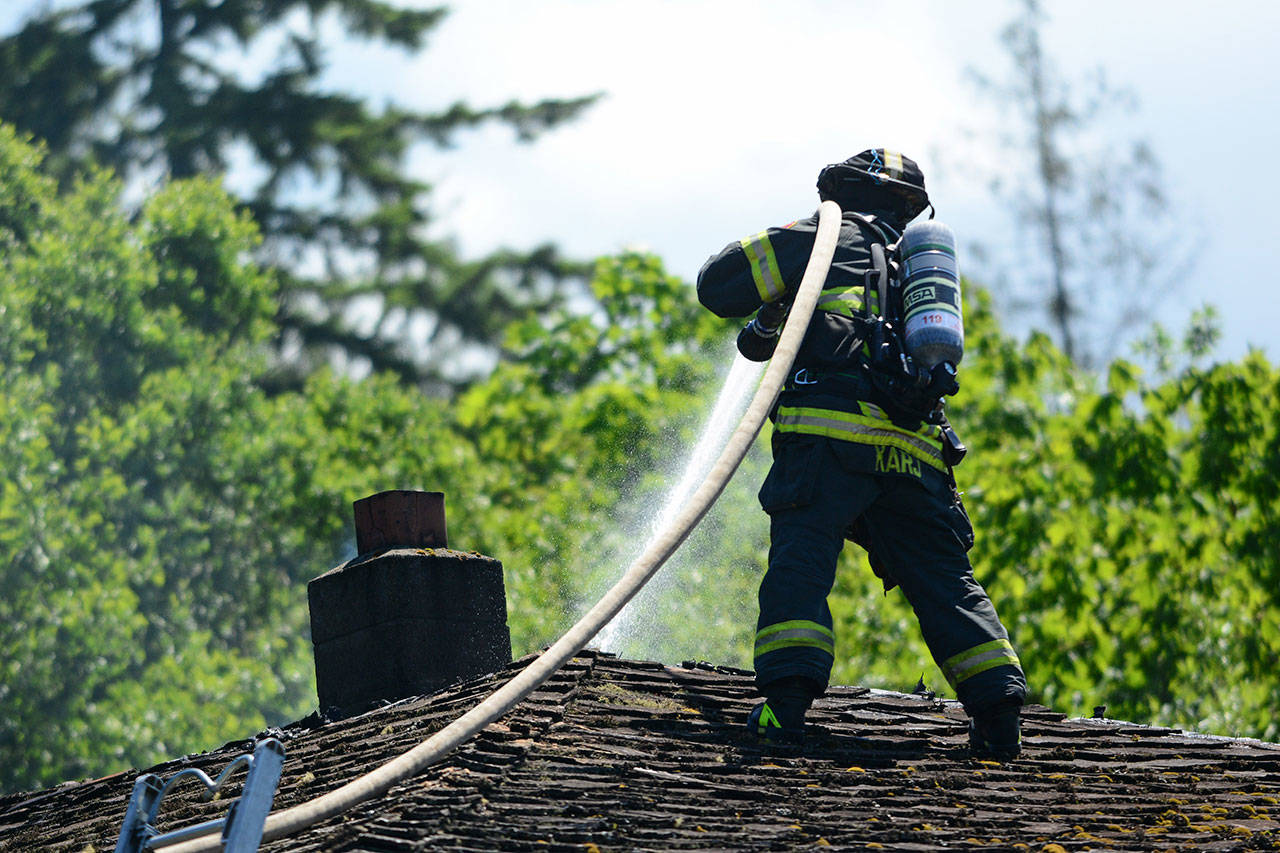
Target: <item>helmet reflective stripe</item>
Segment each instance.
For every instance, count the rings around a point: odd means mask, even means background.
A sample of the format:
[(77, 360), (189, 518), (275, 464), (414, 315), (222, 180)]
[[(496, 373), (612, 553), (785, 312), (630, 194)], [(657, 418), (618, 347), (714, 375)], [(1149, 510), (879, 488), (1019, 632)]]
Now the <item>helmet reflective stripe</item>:
[(806, 620), (793, 620), (766, 626), (756, 633), (754, 655), (758, 658), (773, 651), (784, 648), (809, 647), (818, 649), (834, 658), (834, 634), (830, 629), (819, 623)]
[(774, 302), (784, 294), (786, 290), (767, 231), (763, 231), (756, 235), (739, 241), (747, 257), (758, 293), (764, 302)]
[(902, 156), (900, 152), (884, 149), (884, 161), (885, 169), (891, 178), (897, 179), (901, 179), (904, 171)]
[(1020, 668), (1020, 662), (1010, 642), (1006, 639), (999, 639), (970, 648), (951, 657), (941, 664), (942, 672), (952, 687), (980, 673), (999, 666), (1011, 665)]
[(778, 431), (824, 436), (862, 444), (894, 447), (941, 471), (947, 470), (942, 456), (940, 428), (927, 425), (917, 432), (903, 430), (884, 420), (855, 413), (809, 407), (782, 407), (778, 409), (775, 427)]

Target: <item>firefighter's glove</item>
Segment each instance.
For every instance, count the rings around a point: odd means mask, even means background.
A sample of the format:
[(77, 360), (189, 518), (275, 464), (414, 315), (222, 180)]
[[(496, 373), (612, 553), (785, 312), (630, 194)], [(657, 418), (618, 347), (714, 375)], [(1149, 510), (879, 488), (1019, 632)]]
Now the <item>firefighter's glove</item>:
[(737, 341), (738, 348), (742, 355), (749, 360), (759, 362), (765, 361), (772, 357), (778, 342), (781, 326), (789, 310), (790, 305), (775, 302), (765, 304), (739, 334)]
[(757, 325), (757, 333), (763, 336), (776, 336), (790, 309), (790, 302), (780, 301), (766, 303), (760, 308), (752, 322)]

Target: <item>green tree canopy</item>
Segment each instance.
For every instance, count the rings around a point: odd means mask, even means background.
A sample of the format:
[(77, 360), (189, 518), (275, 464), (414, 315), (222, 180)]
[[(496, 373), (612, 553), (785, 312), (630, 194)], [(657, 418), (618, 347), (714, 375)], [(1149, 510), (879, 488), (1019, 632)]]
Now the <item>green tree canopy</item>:
[[(1280, 464), (1280, 368), (1255, 351), (1239, 362), (1196, 366), (1145, 378), (1135, 364), (1115, 361), (1104, 378), (1081, 368), (1041, 333), (1022, 344), (999, 330), (988, 294), (969, 287), (966, 308), (967, 351), (950, 417), (971, 451), (956, 473), (978, 536), (971, 559), (1006, 623), (1026, 669), (1034, 702), (1086, 717), (1099, 704), (1114, 718), (1275, 740), (1280, 734), (1273, 711), (1280, 701), (1280, 599), (1277, 575), (1280, 535), (1280, 487), (1272, 474)], [(755, 589), (767, 563), (767, 521), (753, 499), (764, 472), (751, 459), (688, 545), (697, 551), (667, 597), (653, 603), (642, 633), (626, 635), (620, 650), (631, 656), (672, 660), (699, 657), (750, 668)], [(931, 687), (945, 689), (945, 680), (928, 655), (909, 605), (898, 590), (886, 595), (858, 547), (845, 547), (831, 600), (837, 638), (835, 682), (909, 691), (921, 675)], [(1209, 336), (1198, 322), (1187, 331), (1190, 354), (1202, 359)]]
[[(1256, 350), (1238, 362), (1188, 368), (1145, 380), (1136, 365), (1113, 361), (1100, 387), (1095, 375), (1070, 368), (1064, 356), (1041, 335), (1022, 347), (979, 326), (973, 371), (956, 418), (968, 430), (974, 464), (959, 475), (969, 490), (980, 538), (974, 562), (997, 589), (997, 603), (1013, 611), (1013, 632), (1041, 702), (1082, 714), (1099, 704), (1120, 718), (1275, 739), (1280, 733), (1271, 711), (1280, 697), (1273, 661), (1280, 659), (1280, 600), (1276, 584), (1276, 538), (1280, 533), (1276, 482), (1264, 474), (1280, 462), (1280, 436), (1274, 419), (1280, 408), (1280, 370)], [(1204, 331), (1193, 323), (1187, 336), (1193, 355), (1203, 355)]]
[(288, 589), (287, 561), (299, 557), (298, 540), (258, 532), (256, 518), (276, 511), (262, 485), (280, 467), (264, 442), (245, 441), (271, 423), (266, 401), (250, 380), (263, 358), (260, 344), (272, 333), (274, 279), (249, 261), (258, 232), (219, 189), (203, 180), (171, 185), (152, 197), (133, 221), (120, 209), (120, 185), (103, 174), (90, 175), (62, 194), (40, 168), (40, 154), (0, 126), (0, 456), (4, 467), (0, 489), (0, 581), (6, 589), (0, 612), (0, 753), (5, 757), (4, 786), (47, 782), (205, 738), (235, 718), (261, 723), (269, 711), (305, 697), (307, 674), (276, 665), (299, 642), (274, 630)]
[[(304, 583), (352, 554), (349, 502), (385, 488), (444, 488), (452, 541), (504, 561), (514, 648), (524, 654), (554, 640), (638, 549), (647, 516), (694, 439), (730, 352), (733, 329), (698, 307), (690, 285), (666, 273), (656, 258), (632, 253), (598, 262), (591, 281), (599, 311), (560, 311), (511, 324), (505, 343), (512, 357), (445, 406), (383, 373), (359, 381), (320, 369), (297, 390), (268, 394), (256, 381), (275, 327), (275, 278), (253, 261), (257, 230), (223, 190), (204, 178), (170, 182), (145, 200), (136, 216), (122, 210), (120, 181), (99, 172), (60, 188), (35, 148), (0, 126), (0, 587), (0, 787), (12, 789), (149, 764), (301, 717), (315, 708)], [(1040, 335), (1021, 345), (1001, 332), (980, 289), (968, 289), (968, 348), (952, 418), (973, 450), (957, 473), (979, 535), (973, 561), (1012, 632), (1037, 700), (1074, 714), (1104, 703), (1112, 717), (1275, 739), (1280, 647), (1280, 493), (1280, 370), (1260, 355), (1143, 378), (1134, 366), (1117, 361), (1101, 384)], [(755, 453), (667, 574), (669, 587), (618, 649), (628, 655), (749, 665), (755, 589), (766, 561), (767, 521), (753, 499), (767, 462)], [(856, 547), (847, 547), (834, 593), (839, 681), (909, 690), (919, 676), (941, 686), (901, 593), (885, 595)]]
[[(530, 252), (501, 251), (477, 261), (463, 261), (448, 241), (426, 239), (428, 185), (408, 174), (406, 156), (415, 145), (450, 146), (461, 131), (490, 121), (510, 125), (524, 142), (578, 114), (593, 98), (554, 99), (477, 108), (460, 101), (428, 112), (395, 105), (376, 108), (360, 97), (323, 86), (328, 48), (320, 34), (326, 21), (337, 21), (347, 36), (418, 52), (445, 15), (444, 9), (410, 9), (380, 0), (94, 0), (67, 7), (45, 7), (0, 43), (0, 118), (46, 141), (67, 177), (89, 162), (110, 167), (129, 180), (223, 175), (238, 157), (238, 175), (255, 183), (243, 199), (268, 240), (263, 256), (283, 271), (277, 336), (294, 355), (278, 382), (313, 368), (335, 352), (432, 386), (473, 373), (476, 345), (493, 348), (507, 323), (531, 309), (555, 303), (568, 276), (582, 272), (547, 246)], [(429, 321), (430, 334), (414, 346), (407, 330), (416, 317)], [(351, 308), (358, 303), (372, 321), (356, 322)], [(278, 55), (265, 66), (254, 58), (269, 49)]]
[(315, 707), (304, 583), (350, 554), (350, 501), (385, 488), (446, 488), (453, 540), (506, 559), (515, 645), (522, 653), (551, 640), (584, 594), (571, 557), (591, 550), (584, 530), (603, 523), (626, 483), (654, 459), (664, 437), (693, 411), (714, 367), (707, 348), (724, 344), (721, 324), (698, 309), (688, 289), (650, 258), (629, 256), (601, 264), (594, 292), (611, 307), (591, 320), (564, 312), (513, 329), (509, 345), (520, 357), (446, 407), (384, 373), (358, 382), (321, 369), (297, 391), (268, 394), (254, 380), (266, 360), (261, 343), (275, 335), (275, 277), (252, 261), (258, 238), (253, 224), (221, 189), (203, 178), (175, 181), (145, 200), (136, 218), (122, 209), (120, 181), (100, 172), (60, 189), (37, 150), (0, 125), (0, 586), (0, 787), (11, 789), (150, 763), (304, 715)]

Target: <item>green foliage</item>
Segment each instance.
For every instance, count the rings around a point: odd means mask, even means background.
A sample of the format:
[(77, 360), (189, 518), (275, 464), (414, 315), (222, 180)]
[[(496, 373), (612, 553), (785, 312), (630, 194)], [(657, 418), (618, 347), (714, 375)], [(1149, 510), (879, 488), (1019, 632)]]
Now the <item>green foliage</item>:
[[(414, 381), (438, 382), (469, 371), (464, 352), (497, 344), (507, 323), (530, 309), (555, 303), (566, 280), (582, 272), (547, 246), (528, 253), (502, 251), (477, 261), (462, 261), (448, 241), (427, 240), (429, 185), (409, 176), (405, 165), (416, 147), (448, 148), (464, 130), (491, 123), (506, 124), (522, 142), (575, 117), (594, 97), (507, 103), (478, 109), (460, 101), (434, 112), (393, 105), (380, 106), (323, 85), (327, 67), (324, 29), (337, 23), (347, 38), (417, 52), (446, 15), (443, 8), (411, 9), (378, 0), (85, 0), (74, 5), (36, 5), (18, 31), (0, 39), (0, 118), (47, 142), (64, 182), (93, 162), (132, 180), (220, 176), (238, 161), (237, 180), (252, 183), (242, 197), (267, 237), (267, 257), (282, 272), (277, 335), (293, 356), (275, 367), (274, 384), (292, 386), (336, 352)], [(406, 311), (433, 320), (427, 357), (397, 330), (408, 326), (397, 319)], [(379, 314), (372, 333), (351, 318), (353, 303)], [(202, 300), (202, 291), (174, 281), (181, 299)], [(230, 316), (236, 306), (210, 306)], [(259, 56), (276, 55), (265, 67)]]
[[(351, 554), (350, 501), (389, 487), (446, 490), (451, 541), (504, 560), (514, 649), (524, 654), (552, 641), (640, 550), (652, 516), (697, 436), (731, 351), (732, 327), (699, 308), (689, 288), (649, 256), (628, 253), (596, 264), (590, 313), (562, 310), (508, 328), (505, 359), (490, 376), (447, 402), (425, 397), (384, 373), (359, 382), (321, 369), (297, 390), (268, 395), (255, 380), (268, 364), (275, 279), (251, 262), (257, 232), (216, 185), (201, 179), (174, 182), (155, 193), (134, 217), (121, 212), (119, 182), (99, 173), (62, 188), (42, 170), (42, 153), (0, 128), (0, 571), (0, 787), (12, 789), (152, 763), (303, 716), (315, 707), (304, 584)], [(1019, 343), (1000, 333), (983, 292), (970, 288), (968, 350), (953, 419), (973, 451), (957, 472), (979, 535), (973, 561), (1013, 634), (1037, 700), (1075, 714), (1104, 703), (1113, 717), (1277, 738), (1272, 710), (1280, 699), (1280, 512), (1280, 370), (1256, 352), (1237, 363), (1164, 369), (1149, 379), (1134, 365), (1116, 361), (1103, 380), (1076, 367), (1044, 335)], [(755, 590), (767, 557), (767, 521), (754, 499), (768, 461), (759, 447), (611, 644), (628, 655), (749, 665)], [(845, 549), (831, 604), (838, 632), (836, 681), (908, 689), (919, 676), (941, 685), (901, 593), (884, 594), (856, 546)], [(1187, 334), (1193, 353), (1213, 338), (1207, 314)]]
[(122, 212), (117, 181), (98, 173), (63, 190), (41, 170), (41, 153), (0, 127), (0, 199), (7, 199), (7, 250), (0, 259), (0, 585), (0, 786), (9, 789), (148, 764), (305, 715), (315, 704), (303, 584), (350, 553), (350, 501), (382, 489), (411, 487), (447, 489), (453, 542), (500, 556), (507, 561), (516, 648), (522, 653), (552, 640), (583, 596), (582, 555), (593, 552), (592, 531), (611, 528), (610, 508), (660, 453), (660, 445), (695, 413), (725, 337), (725, 326), (698, 308), (688, 289), (651, 258), (634, 254), (600, 263), (593, 287), (608, 311), (585, 318), (563, 311), (512, 329), (510, 347), (519, 357), (448, 405), (423, 397), (384, 373), (359, 382), (319, 370), (300, 391), (268, 395), (254, 380), (268, 364), (264, 343), (273, 336), (274, 279), (250, 261), (257, 232), (219, 188), (201, 178), (171, 183), (145, 202), (137, 218)]
[(308, 547), (305, 532), (257, 527), (281, 482), (271, 431), (272, 404), (250, 381), (263, 367), (262, 341), (270, 334), (274, 280), (247, 261), (257, 232), (218, 188), (202, 179), (174, 184), (161, 192), (130, 222), (117, 203), (119, 184), (95, 174), (58, 195), (54, 182), (39, 172), (40, 154), (5, 128), (0, 130), (0, 197), (22, 199), (0, 267), (3, 361), (0, 365), (0, 550), (0, 585), (0, 748), (3, 785), (30, 784), (160, 758), (176, 745), (205, 744), (240, 730), (231, 722), (305, 708), (310, 696), (301, 608), (290, 591), (289, 561), (302, 568), (331, 549)]
[[(1277, 497), (1275, 479), (1268, 474), (1280, 460), (1280, 371), (1256, 352), (1237, 363), (1188, 368), (1151, 384), (1132, 363), (1114, 362), (1101, 389), (1090, 375), (1071, 369), (1061, 354), (1038, 338), (1021, 348), (983, 327), (977, 351), (966, 358), (966, 385), (954, 418), (974, 450), (958, 474), (980, 537), (972, 558), (1009, 624), (1038, 700), (1065, 711), (1085, 714), (1094, 705), (1107, 705), (1110, 716), (1274, 739), (1279, 733), (1271, 711), (1280, 695), (1273, 661), (1280, 659), (1276, 587)], [(1188, 334), (1193, 349), (1206, 333), (1199, 319)], [(984, 305), (976, 316), (989, 323)]]
[(509, 556), (507, 578), (514, 645), (523, 649), (552, 641), (602, 573), (619, 573), (617, 564), (601, 565), (600, 555), (626, 553), (637, 514), (661, 483), (637, 484), (638, 477), (666, 459), (671, 434), (689, 430), (702, 405), (725, 338), (725, 324), (700, 308), (686, 284), (664, 273), (659, 262), (651, 256), (629, 254), (599, 262), (591, 286), (601, 310), (587, 317), (563, 311), (544, 321), (532, 320), (512, 327), (507, 345), (516, 357), (500, 366), (490, 378), (459, 397), (454, 405), (460, 435), (474, 447), (482, 462), (471, 495), (482, 496), (485, 525), (475, 532), (486, 553)]

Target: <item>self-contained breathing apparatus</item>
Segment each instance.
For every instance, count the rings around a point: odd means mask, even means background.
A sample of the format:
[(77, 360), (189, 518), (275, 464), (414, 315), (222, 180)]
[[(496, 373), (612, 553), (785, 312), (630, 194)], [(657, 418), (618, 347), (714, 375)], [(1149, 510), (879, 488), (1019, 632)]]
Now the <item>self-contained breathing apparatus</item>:
[[(893, 400), (903, 412), (941, 429), (944, 461), (950, 466), (957, 465), (968, 451), (946, 420), (942, 398), (959, 392), (957, 368), (963, 356), (963, 325), (954, 233), (944, 224), (931, 220), (908, 225), (896, 241), (889, 238), (897, 233), (876, 217), (847, 211), (877, 238), (870, 244), (871, 266), (864, 276), (861, 313), (852, 317), (861, 345), (851, 347), (856, 368), (864, 370), (875, 388)], [(790, 305), (782, 300), (762, 306), (739, 336), (739, 350), (752, 361), (769, 358)]]
[[(908, 412), (941, 427), (944, 460), (950, 467), (960, 463), (967, 450), (947, 421), (942, 398), (959, 392), (958, 365), (963, 356), (963, 325), (960, 288), (954, 234), (946, 224), (931, 220), (907, 225), (898, 241), (888, 245), (878, 242), (871, 244), (872, 269), (867, 273), (861, 322), (870, 354), (863, 362), (875, 385)], [(870, 298), (873, 280), (882, 314), (873, 314)], [(873, 220), (854, 214), (882, 238), (886, 233)]]

